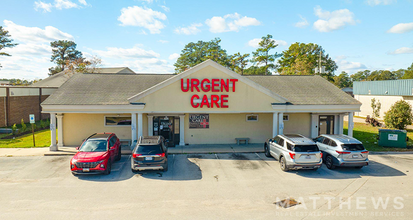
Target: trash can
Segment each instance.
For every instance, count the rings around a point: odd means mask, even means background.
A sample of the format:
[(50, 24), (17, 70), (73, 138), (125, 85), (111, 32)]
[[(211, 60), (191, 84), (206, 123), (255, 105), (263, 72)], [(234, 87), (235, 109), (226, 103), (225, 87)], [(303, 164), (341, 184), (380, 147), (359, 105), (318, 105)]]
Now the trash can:
[(380, 146), (387, 147), (391, 147), (406, 148), (407, 146), (407, 131), (405, 130), (399, 130), (383, 129), (379, 129), (379, 134), (378, 139), (379, 137), (378, 145)]

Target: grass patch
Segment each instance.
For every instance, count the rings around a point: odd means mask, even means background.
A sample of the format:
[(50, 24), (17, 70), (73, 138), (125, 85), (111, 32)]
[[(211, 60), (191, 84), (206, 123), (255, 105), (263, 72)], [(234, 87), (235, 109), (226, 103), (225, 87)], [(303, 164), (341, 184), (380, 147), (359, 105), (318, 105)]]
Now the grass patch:
[[(0, 139), (0, 148), (30, 148), (34, 147), (33, 144), (33, 136), (31, 133), (16, 138), (14, 139)], [(35, 132), (35, 137), (36, 147), (49, 147), (51, 143), (51, 138), (50, 129), (47, 129)]]
[[(412, 149), (407, 149), (412, 147), (413, 145), (413, 131), (411, 130), (407, 130), (407, 136), (409, 137), (409, 141), (407, 143), (408, 148), (403, 148), (383, 147), (379, 146), (377, 138), (378, 138), (378, 127), (374, 127), (370, 125), (366, 125), (365, 123), (354, 123), (353, 136), (355, 138), (361, 141), (366, 149), (370, 151), (412, 151)], [(348, 133), (348, 123), (346, 120), (343, 127), (345, 135), (346, 134)]]

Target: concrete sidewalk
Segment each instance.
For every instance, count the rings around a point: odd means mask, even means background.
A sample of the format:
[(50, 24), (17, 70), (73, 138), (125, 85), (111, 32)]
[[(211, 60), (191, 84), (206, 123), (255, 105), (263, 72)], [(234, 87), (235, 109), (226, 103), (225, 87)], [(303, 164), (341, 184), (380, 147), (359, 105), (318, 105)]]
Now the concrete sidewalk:
[[(199, 145), (192, 145), (180, 146), (172, 147), (168, 148), (168, 153), (171, 154), (202, 153), (244, 153), (263, 152), (263, 144), (250, 144), (246, 145), (226, 144), (203, 144)], [(63, 147), (60, 147), (58, 151), (50, 151), (49, 147), (39, 148), (0, 148), (0, 157), (14, 157), (37, 156), (71, 156), (77, 153), (76, 147), (72, 146), (67, 146)], [(131, 155), (131, 150), (127, 148), (122, 148), (122, 155)]]

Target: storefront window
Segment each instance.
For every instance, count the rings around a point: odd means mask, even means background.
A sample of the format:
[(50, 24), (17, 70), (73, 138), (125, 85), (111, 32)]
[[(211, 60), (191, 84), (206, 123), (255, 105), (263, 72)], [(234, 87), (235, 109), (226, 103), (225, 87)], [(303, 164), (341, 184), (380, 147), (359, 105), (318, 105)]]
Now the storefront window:
[(105, 119), (105, 125), (108, 126), (130, 126), (131, 124), (131, 117), (112, 117), (106, 116)]

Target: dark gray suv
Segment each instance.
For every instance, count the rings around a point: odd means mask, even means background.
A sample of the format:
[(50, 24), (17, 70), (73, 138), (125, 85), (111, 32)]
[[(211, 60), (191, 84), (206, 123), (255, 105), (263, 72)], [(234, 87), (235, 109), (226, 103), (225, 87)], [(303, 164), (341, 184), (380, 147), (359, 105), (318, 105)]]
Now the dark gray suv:
[(159, 170), (168, 171), (168, 160), (167, 149), (164, 137), (160, 136), (148, 136), (140, 138), (132, 152), (131, 164), (131, 168), (134, 173), (140, 170)]

